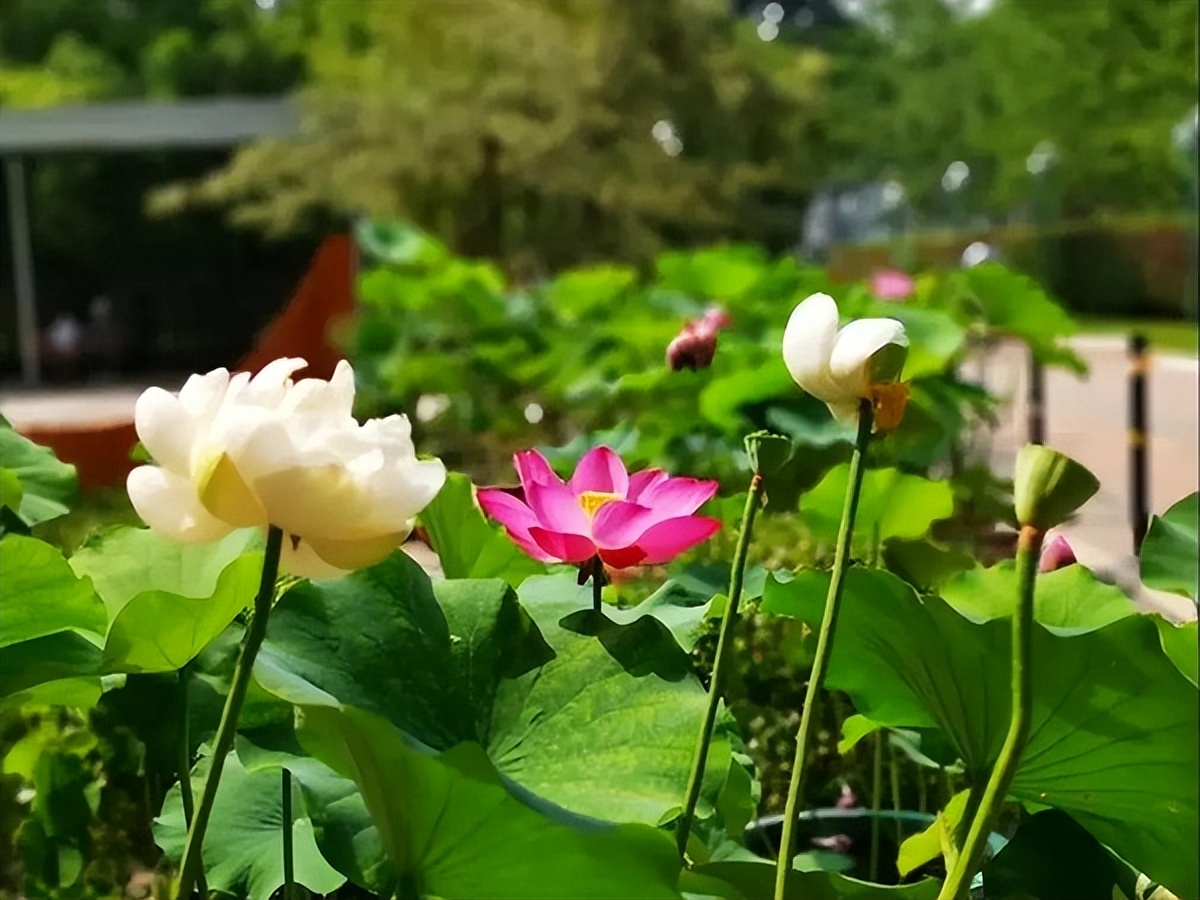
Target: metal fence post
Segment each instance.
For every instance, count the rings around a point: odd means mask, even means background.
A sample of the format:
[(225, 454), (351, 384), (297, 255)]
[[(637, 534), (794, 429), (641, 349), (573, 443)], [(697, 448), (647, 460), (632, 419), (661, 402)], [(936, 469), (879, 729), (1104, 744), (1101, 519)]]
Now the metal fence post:
[(1148, 473), (1148, 445), (1147, 378), (1149, 367), (1148, 340), (1143, 334), (1132, 333), (1128, 345), (1130, 364), (1129, 387), (1129, 425), (1128, 436), (1130, 452), (1130, 508), (1134, 553), (1138, 554), (1147, 529), (1150, 512)]
[(1045, 394), (1044, 367), (1031, 347), (1028, 366), (1029, 380), (1027, 420), (1028, 442), (1035, 444), (1045, 444)]

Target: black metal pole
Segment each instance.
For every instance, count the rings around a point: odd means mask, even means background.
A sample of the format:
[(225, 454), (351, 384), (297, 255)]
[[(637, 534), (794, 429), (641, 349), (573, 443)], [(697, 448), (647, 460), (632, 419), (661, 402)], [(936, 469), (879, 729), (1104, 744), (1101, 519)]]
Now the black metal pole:
[(1150, 513), (1148, 471), (1147, 377), (1149, 365), (1148, 341), (1143, 334), (1132, 333), (1129, 340), (1130, 373), (1129, 390), (1130, 503), (1134, 554), (1138, 554), (1146, 533)]
[(1028, 441), (1034, 444), (1045, 444), (1045, 400), (1044, 367), (1031, 348), (1029, 358), (1028, 419), (1027, 423)]

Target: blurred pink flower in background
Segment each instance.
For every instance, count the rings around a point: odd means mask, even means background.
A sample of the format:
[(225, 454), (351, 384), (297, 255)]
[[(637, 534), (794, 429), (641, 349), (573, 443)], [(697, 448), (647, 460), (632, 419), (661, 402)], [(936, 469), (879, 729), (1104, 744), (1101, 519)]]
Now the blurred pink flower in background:
[(529, 555), (541, 561), (585, 564), (598, 559), (613, 569), (663, 563), (714, 535), (722, 527), (718, 519), (695, 515), (696, 510), (715, 494), (718, 482), (671, 476), (652, 468), (629, 475), (617, 452), (602, 445), (584, 455), (568, 483), (558, 477), (541, 454), (534, 450), (519, 452), (513, 459), (522, 485), (517, 493), (501, 488), (479, 489), (478, 500), (486, 514), (500, 523), (515, 543)]
[(669, 344), (666, 353), (667, 366), (672, 371), (678, 371), (683, 369), (696, 370), (709, 367), (715, 354), (718, 332), (731, 323), (731, 318), (726, 311), (718, 307), (710, 307), (700, 318), (687, 323), (681, 331)]
[(904, 272), (896, 269), (879, 269), (872, 274), (870, 282), (870, 290), (875, 297), (882, 300), (895, 301), (907, 300), (915, 291), (915, 282), (913, 278)]
[(1078, 563), (1072, 547), (1063, 535), (1057, 533), (1044, 546), (1039, 561), (1039, 572), (1044, 573), (1051, 572)]

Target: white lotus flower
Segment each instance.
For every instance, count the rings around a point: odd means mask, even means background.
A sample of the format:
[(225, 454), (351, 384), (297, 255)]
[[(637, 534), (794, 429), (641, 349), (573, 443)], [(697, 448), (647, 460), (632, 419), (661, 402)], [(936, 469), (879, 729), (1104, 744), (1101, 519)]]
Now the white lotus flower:
[(281, 564), (286, 571), (309, 577), (332, 577), (375, 563), (397, 547), (411, 531), (412, 520), (435, 496), (445, 480), (445, 468), (439, 460), (417, 460), (407, 417), (396, 415), (359, 424), (353, 419), (354, 373), (348, 362), (340, 361), (331, 380), (304, 379), (294, 383), (290, 375), (308, 364), (303, 359), (277, 359), (252, 378), (247, 372), (231, 376), (225, 368), (190, 377), (177, 396), (159, 388), (147, 389), (136, 403), (135, 423), (138, 436), (158, 465), (137, 467), (128, 476), (127, 489), (136, 511), (151, 528), (184, 543), (209, 542), (238, 528), (278, 526), (285, 534)]
[[(789, 373), (803, 390), (826, 403), (837, 420), (847, 423), (856, 422), (860, 400), (867, 399), (878, 405), (887, 385), (892, 385), (898, 377), (907, 353), (908, 341), (903, 324), (892, 318), (866, 318), (852, 321), (839, 330), (839, 315), (836, 303), (828, 294), (818, 293), (808, 297), (793, 310), (786, 327), (783, 340), (783, 358)], [(879, 428), (894, 427), (903, 411), (903, 399), (889, 398), (885, 411), (877, 408)]]

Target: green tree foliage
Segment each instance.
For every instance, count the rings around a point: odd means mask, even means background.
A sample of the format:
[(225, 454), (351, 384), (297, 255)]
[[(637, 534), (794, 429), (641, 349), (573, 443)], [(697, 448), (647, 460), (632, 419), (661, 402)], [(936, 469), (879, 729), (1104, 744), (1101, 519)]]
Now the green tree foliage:
[(983, 14), (966, 14), (971, 4), (904, 0), (883, 0), (867, 27), (845, 30), (835, 52), (829, 127), (840, 174), (852, 178), (873, 178), (884, 172), (900, 177), (913, 197), (937, 208), (942, 173), (951, 160), (962, 159), (971, 166), (970, 205), (999, 212), (1029, 198), (1028, 155), (1040, 141), (1049, 140), (1058, 148), (1057, 184), (1067, 214), (1085, 214), (1102, 209), (1139, 211), (1177, 208), (1181, 185), (1170, 130), (1196, 104), (1196, 0), (1088, 0), (1084, 2), (1045, 2), (1041, 0), (996, 0)]
[(646, 260), (659, 247), (732, 235), (785, 245), (793, 240), (803, 199), (820, 178), (819, 104), (824, 58), (819, 52), (764, 43), (719, 0), (547, 4), (533, 0), (479, 0), (470, 4), (369, 2), (317, 4), (317, 26), (305, 54), (312, 75), (305, 98), (306, 124), (301, 141), (254, 145), (199, 189), (162, 197), (166, 205), (196, 197), (236, 202), (238, 218), (274, 230), (291, 230), (313, 210), (409, 218), (444, 238), (459, 252), (495, 257), (528, 271), (610, 254)]
[(303, 60), (297, 49), (304, 33), (306, 3), (285, 5), (276, 13), (267, 13), (248, 0), (8, 0), (0, 9), (0, 58), (5, 70), (0, 85), (0, 104), (33, 107), (91, 100), (131, 97), (175, 98), (211, 94), (272, 94), (292, 88), (301, 76)]
[(597, 0), (552, 4), (531, 0), (354, 0), (280, 0), (268, 11), (251, 0), (8, 0), (0, 6), (0, 104), (30, 106), (127, 97), (165, 98), (303, 90), (305, 128), (301, 140), (246, 147), (229, 166), (223, 153), (181, 163), (139, 159), (132, 168), (112, 159), (45, 160), (34, 174), (35, 243), (91, 265), (113, 258), (110, 235), (127, 235), (148, 191), (161, 213), (201, 202), (231, 208), (234, 219), (274, 235), (312, 232), (344, 216), (406, 217), (436, 235), (458, 253), (495, 258), (523, 276), (612, 256), (645, 262), (664, 247), (752, 239), (776, 251), (792, 245), (806, 197), (828, 178), (853, 182), (897, 177), (925, 212), (950, 212), (939, 182), (948, 162), (961, 158), (972, 167), (961, 208), (1000, 214), (1029, 200), (1028, 154), (1042, 140), (1054, 141), (1060, 158), (1052, 186), (1065, 214), (1175, 210), (1179, 200), (1181, 164), (1169, 135), (1195, 103), (1196, 0), (875, 0), (859, 5), (823, 0), (803, 8), (787, 1), (777, 40), (757, 35), (763, 5), (735, 0)]

